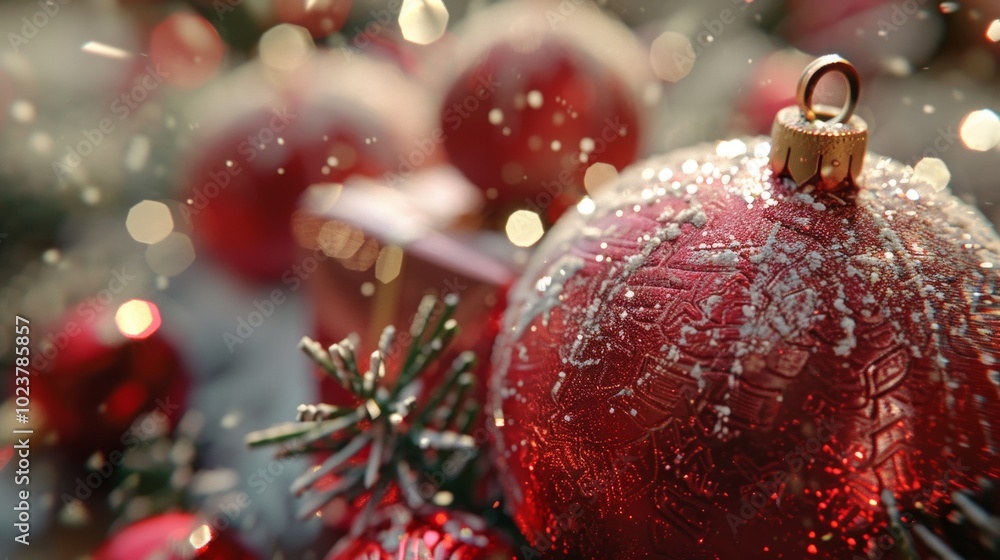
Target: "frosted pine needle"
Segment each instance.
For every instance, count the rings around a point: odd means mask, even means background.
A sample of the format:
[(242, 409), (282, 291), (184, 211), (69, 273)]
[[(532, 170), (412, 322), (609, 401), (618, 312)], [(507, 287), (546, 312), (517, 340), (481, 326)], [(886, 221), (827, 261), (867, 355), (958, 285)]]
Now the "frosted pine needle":
[[(453, 294), (440, 301), (430, 295), (421, 301), (409, 333), (412, 341), (406, 348), (396, 347), (396, 331), (391, 325), (382, 332), (377, 349), (364, 361), (358, 359), (357, 346), (350, 337), (327, 348), (305, 336), (298, 346), (332, 378), (356, 397), (356, 406), (336, 406), (324, 403), (299, 405), (296, 420), (249, 434), (245, 441), (252, 447), (282, 443), (278, 455), (285, 456), (316, 452), (333, 452), (320, 466), (300, 476), (290, 487), (294, 494), (304, 497), (298, 514), (305, 518), (324, 508), (331, 501), (341, 496), (352, 502), (366, 496), (368, 504), (356, 520), (355, 531), (362, 529), (371, 511), (394, 484), (409, 507), (416, 509), (427, 503), (442, 486), (459, 477), (476, 453), (476, 441), (467, 433), (480, 410), (474, 402), (467, 402), (466, 395), (474, 383), (475, 354), (467, 351), (459, 354), (432, 390), (425, 388), (421, 376), (432, 366), (459, 330), (452, 316), (459, 301)], [(395, 375), (389, 375), (387, 358), (402, 349), (402, 360)], [(333, 474), (334, 483), (319, 485), (320, 481)], [(361, 372), (360, 362), (368, 366)]]

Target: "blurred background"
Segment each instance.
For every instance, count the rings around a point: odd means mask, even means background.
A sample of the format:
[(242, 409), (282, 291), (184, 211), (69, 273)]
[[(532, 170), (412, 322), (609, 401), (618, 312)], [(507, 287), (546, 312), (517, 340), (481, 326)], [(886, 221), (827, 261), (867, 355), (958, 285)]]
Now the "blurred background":
[[(274, 458), (272, 450), (246, 450), (245, 434), (293, 418), (298, 403), (341, 400), (294, 347), (304, 334), (328, 344), (355, 332), (370, 341), (386, 323), (407, 323), (422, 295), (460, 294), (461, 347), (474, 349), (485, 364), (502, 293), (545, 230), (567, 209), (587, 210), (590, 195), (636, 160), (683, 146), (769, 132), (775, 111), (792, 103), (801, 69), (815, 56), (836, 52), (852, 61), (863, 77), (859, 113), (870, 125), (870, 151), (949, 175), (951, 190), (1000, 224), (1000, 4), (993, 0), (668, 0), (583, 0), (496, 2), (481, 0), (20, 0), (0, 2), (0, 358), (4, 366), (4, 401), (0, 407), (0, 504), (16, 504), (21, 491), (30, 489), (30, 548), (17, 544), (16, 511), (0, 512), (0, 554), (16, 558), (118, 558), (163, 532), (209, 526), (218, 558), (321, 558), (344, 529), (336, 511), (299, 521), (288, 485), (312, 460)], [(22, 408), (15, 399), (15, 317), (30, 323), (30, 404)], [(15, 429), (31, 429), (29, 484), (19, 480)], [(818, 96), (839, 105), (842, 83), (826, 80)], [(126, 533), (141, 519), (156, 522)]]

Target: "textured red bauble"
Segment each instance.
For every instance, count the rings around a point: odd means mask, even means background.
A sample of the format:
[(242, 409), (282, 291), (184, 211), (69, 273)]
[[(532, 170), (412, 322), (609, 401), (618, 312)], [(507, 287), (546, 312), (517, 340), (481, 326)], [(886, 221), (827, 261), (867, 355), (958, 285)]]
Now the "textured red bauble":
[(55, 432), (57, 447), (71, 453), (84, 455), (123, 447), (133, 422), (143, 414), (154, 412), (171, 427), (175, 426), (185, 408), (189, 379), (179, 356), (171, 344), (157, 331), (141, 339), (126, 338), (111, 330), (109, 317), (99, 316), (91, 321), (80, 321), (76, 317), (65, 320), (51, 332), (55, 333), (51, 353), (41, 352), (34, 362), (35, 372), (31, 386), (31, 395), (43, 416), (46, 429)]
[[(448, 89), (441, 111), (441, 127), (447, 152), (453, 164), (502, 208), (558, 209), (553, 218), (583, 195), (583, 175), (590, 163), (603, 162), (620, 168), (632, 162), (640, 149), (642, 111), (629, 65), (614, 66), (588, 42), (594, 36), (612, 36), (618, 49), (619, 60), (631, 60), (634, 38), (618, 30), (615, 25), (584, 8), (560, 26), (540, 25), (545, 19), (544, 5), (522, 2), (486, 10), (476, 15), (465, 30), (463, 48), (474, 54)], [(574, 30), (589, 29), (594, 35), (575, 34)], [(496, 29), (517, 30), (498, 34)]]
[(94, 560), (132, 560), (143, 559), (182, 560), (253, 560), (257, 557), (235, 541), (200, 520), (195, 514), (175, 512), (163, 514), (134, 523), (111, 535), (93, 555)]
[(515, 557), (511, 546), (480, 518), (459, 512), (443, 510), (416, 516), (400, 511), (364, 535), (331, 552), (326, 560), (409, 560), (446, 558), (450, 560), (509, 560)]
[(560, 558), (798, 558), (900, 557), (903, 548), (888, 524), (888, 499), (901, 511), (940, 513), (953, 490), (977, 487), (976, 478), (1000, 476), (1000, 457), (995, 440), (1000, 411), (1000, 302), (997, 298), (1000, 240), (980, 214), (945, 190), (946, 180), (869, 153), (855, 192), (828, 193), (773, 176), (769, 164), (770, 141), (760, 136), (687, 149), (632, 167), (587, 216), (572, 211), (552, 230), (514, 290), (497, 347), (488, 405), (508, 507), (534, 547)]

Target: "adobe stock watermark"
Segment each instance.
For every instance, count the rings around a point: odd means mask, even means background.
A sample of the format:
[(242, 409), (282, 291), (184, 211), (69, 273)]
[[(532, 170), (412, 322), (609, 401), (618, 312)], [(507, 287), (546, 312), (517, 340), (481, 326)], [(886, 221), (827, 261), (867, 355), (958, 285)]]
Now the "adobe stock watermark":
[(491, 98), (501, 83), (494, 80), (492, 74), (477, 77), (478, 86), (475, 92), (468, 95), (460, 102), (455, 102), (443, 112), (442, 119), (447, 126), (448, 132), (442, 127), (435, 127), (427, 137), (414, 140), (414, 148), (405, 154), (400, 154), (398, 158), (399, 164), (395, 172), (390, 171), (385, 173), (384, 177), (386, 182), (389, 186), (396, 187), (414, 174), (416, 169), (420, 167), (445, 141), (449, 132), (454, 132), (460, 128), (465, 121), (487, 101)]
[(780, 496), (781, 489), (789, 479), (802, 471), (809, 462), (811, 458), (818, 454), (823, 448), (843, 426), (830, 417), (821, 420), (815, 436), (810, 438), (785, 455), (784, 459), (789, 469), (775, 469), (769, 475), (758, 480), (755, 485), (755, 489), (748, 495), (744, 494), (739, 501), (741, 505), (738, 511), (738, 515), (731, 512), (726, 514), (726, 519), (734, 535), (740, 527), (756, 516), (771, 502), (772, 498)]
[(232, 160), (225, 163), (220, 170), (209, 171), (209, 181), (195, 188), (190, 197), (190, 203), (181, 205), (179, 212), (185, 220), (188, 225), (192, 225), (192, 216), (196, 216), (208, 206), (212, 200), (219, 196), (229, 185), (234, 177), (243, 171), (242, 165), (253, 161), (264, 150), (278, 139), (278, 134), (284, 130), (298, 115), (286, 106), (271, 108), (272, 115), (267, 124), (254, 134), (249, 135), (237, 145), (237, 153), (243, 157), (241, 161)]
[[(359, 52), (369, 47), (373, 41), (391, 24), (397, 20), (402, 7), (402, 0), (388, 0), (384, 8), (370, 10), (368, 21), (363, 28), (357, 25), (353, 29), (354, 37), (348, 44)], [(353, 61), (356, 54), (346, 47), (339, 50), (349, 62)]]
[(75, 481), (76, 485), (72, 494), (64, 492), (61, 497), (64, 505), (68, 506), (77, 501), (81, 502), (90, 498), (114, 473), (123, 463), (128, 453), (140, 446), (145, 441), (165, 431), (171, 417), (181, 408), (180, 404), (174, 402), (168, 397), (164, 400), (157, 398), (155, 402), (156, 408), (151, 412), (136, 420), (128, 430), (122, 434), (119, 441), (124, 446), (124, 450), (115, 449), (109, 452), (105, 460), (93, 470), (83, 477), (77, 477)]
[[(203, 521), (217, 531), (222, 532), (235, 525), (242, 513), (248, 510), (255, 500), (248, 493), (240, 491), (233, 494), (229, 499), (225, 500), (216, 508), (218, 513), (209, 517), (202, 517)], [(292, 455), (283, 455), (269, 461), (267, 465), (261, 467), (249, 474), (245, 481), (245, 485), (253, 489), (258, 498), (284, 473), (288, 463), (292, 462), (296, 457)]]
[(278, 308), (286, 302), (289, 294), (296, 292), (312, 274), (317, 271), (321, 263), (331, 258), (320, 248), (284, 272), (281, 277), (282, 284), (287, 288), (274, 288), (262, 300), (254, 299), (252, 303), (253, 310), (246, 314), (237, 317), (235, 328), (233, 332), (227, 331), (222, 332), (222, 339), (230, 354), (235, 353), (236, 347), (241, 345), (253, 336), (257, 329), (263, 325), (266, 319), (270, 318)]
[(905, 0), (902, 2), (898, 2), (891, 5), (891, 13), (888, 19), (880, 19), (877, 23), (878, 30), (877, 35), (888, 42), (890, 35), (898, 30), (905, 25), (915, 16), (919, 13), (928, 0)]
[(546, 9), (545, 14), (546, 19), (551, 29), (554, 30), (561, 24), (568, 20), (577, 10), (581, 6), (589, 3), (589, 0), (562, 0), (553, 8)]
[(36, 4), (39, 8), (29, 16), (21, 17), (20, 33), (8, 32), (7, 38), (13, 52), (18, 55), (22, 47), (26, 45), (57, 16), (62, 12), (62, 6), (69, 4), (72, 0), (38, 0)]
[[(94, 128), (81, 128), (82, 139), (77, 142), (75, 146), (66, 145), (66, 154), (59, 160), (54, 160), (51, 165), (58, 181), (69, 175), (104, 142), (107, 137), (116, 131), (118, 125), (109, 117), (103, 117)], [(169, 74), (162, 70), (159, 64), (151, 64), (146, 66), (145, 70), (138, 82), (132, 89), (119, 95), (110, 105), (110, 112), (117, 116), (118, 121), (124, 121), (137, 109), (142, 105), (149, 96), (164, 80)]]
[[(942, 154), (948, 151), (960, 141), (960, 136), (956, 127), (953, 125), (946, 128), (940, 127), (936, 130), (936, 134), (930, 146), (923, 151), (921, 157), (940, 158)], [(920, 158), (916, 158), (918, 162)]]
[(32, 360), (32, 367), (37, 371), (43, 371), (64, 350), (69, 346), (71, 340), (82, 332), (81, 326), (77, 319), (81, 319), (84, 325), (89, 325), (112, 304), (116, 296), (122, 293), (131, 281), (135, 280), (136, 276), (126, 273), (126, 267), (116, 270), (112, 270), (111, 277), (106, 286), (95, 294), (78, 303), (75, 312), (76, 318), (66, 321), (56, 333), (49, 332), (42, 340), (39, 350)]

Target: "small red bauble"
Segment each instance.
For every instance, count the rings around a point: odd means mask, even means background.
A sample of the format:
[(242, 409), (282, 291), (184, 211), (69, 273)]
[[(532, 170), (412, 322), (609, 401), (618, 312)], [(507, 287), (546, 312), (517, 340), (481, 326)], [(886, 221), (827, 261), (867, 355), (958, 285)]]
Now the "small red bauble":
[[(204, 97), (195, 112), (204, 130), (221, 131), (195, 140), (181, 188), (185, 216), (192, 221), (199, 248), (242, 276), (255, 280), (293, 282), (301, 280), (292, 269), (298, 257), (289, 221), (301, 195), (311, 185), (340, 183), (354, 175), (376, 176), (397, 171), (405, 137), (426, 135), (405, 115), (395, 119), (396, 111), (406, 111), (420, 100), (420, 91), (388, 67), (359, 59), (355, 65), (333, 54), (325, 56), (316, 55), (299, 69), (276, 78), (259, 65), (245, 68)], [(398, 92), (405, 102), (386, 96), (383, 91), (372, 91), (373, 83)]]
[(551, 231), (513, 292), (496, 352), (489, 405), (509, 509), (535, 549), (575, 558), (839, 558), (903, 554), (888, 525), (887, 498), (897, 501), (899, 510), (939, 512), (952, 491), (976, 486), (975, 478), (1000, 476), (1000, 459), (994, 440), (1000, 412), (1000, 302), (997, 298), (1000, 239), (976, 211), (942, 189), (948, 180), (870, 153), (854, 192), (829, 193), (773, 176), (769, 164), (770, 140), (761, 136), (687, 149), (633, 167), (589, 215), (569, 214)]
[(93, 555), (94, 560), (133, 560), (142, 559), (181, 560), (253, 560), (257, 557), (235, 541), (203, 522), (195, 515), (188, 513), (166, 513), (134, 523), (113, 534)]
[[(608, 163), (620, 168), (632, 162), (640, 149), (641, 129), (641, 107), (637, 99), (635, 73), (626, 65), (615, 66), (594, 45), (593, 36), (614, 37), (600, 43), (615, 44), (617, 60), (641, 60), (633, 36), (585, 7), (558, 25), (545, 23), (547, 12), (535, 3), (522, 2), (481, 11), (465, 28), (466, 47), (473, 57), (450, 87), (441, 109), (441, 127), (450, 160), (475, 184), (502, 207), (530, 207), (536, 210), (560, 209), (553, 218), (582, 194), (583, 174), (594, 161)], [(497, 29), (518, 31), (498, 34)]]
[(46, 429), (55, 433), (57, 446), (63, 450), (82, 455), (123, 447), (131, 436), (129, 430), (135, 420), (143, 414), (152, 413), (169, 427), (174, 427), (185, 409), (189, 380), (180, 358), (171, 344), (158, 332), (147, 330), (141, 334), (144, 338), (127, 338), (115, 331), (107, 315), (96, 316), (84, 301), (78, 309), (83, 311), (63, 321), (59, 327), (52, 330), (52, 350), (41, 351), (32, 363), (36, 371), (30, 390), (44, 418)]
[(478, 517), (453, 511), (440, 511), (412, 517), (410, 513), (395, 510), (396, 517), (392, 517), (371, 530), (366, 535), (332, 551), (326, 560), (409, 560), (446, 558), (450, 560), (509, 560), (514, 558), (513, 550), (505, 540), (487, 527), (487, 523)]
[(218, 33), (209, 21), (195, 13), (175, 13), (156, 25), (150, 36), (149, 55), (158, 73), (170, 83), (186, 89), (191, 89), (202, 85), (215, 77), (218, 71), (225, 53), (225, 47)]

